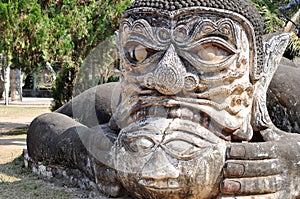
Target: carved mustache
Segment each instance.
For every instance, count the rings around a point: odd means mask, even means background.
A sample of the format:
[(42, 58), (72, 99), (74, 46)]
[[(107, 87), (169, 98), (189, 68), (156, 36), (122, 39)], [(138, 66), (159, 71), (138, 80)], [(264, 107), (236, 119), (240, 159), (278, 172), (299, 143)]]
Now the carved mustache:
[(231, 136), (240, 129), (240, 124), (238, 127), (231, 129), (228, 128), (216, 120), (208, 114), (200, 109), (194, 110), (196, 109), (192, 107), (197, 107), (197, 105), (192, 103), (182, 102), (171, 100), (170, 99), (171, 103), (167, 103), (169, 99), (161, 100), (157, 99), (158, 101), (141, 105), (136, 104), (132, 109), (128, 109), (127, 114), (123, 112), (126, 116), (122, 115), (122, 119), (118, 120), (119, 127), (123, 128), (133, 123), (143, 121), (147, 118), (163, 117), (164, 118), (174, 118), (172, 119), (178, 118), (184, 120), (186, 120), (200, 124), (205, 128), (217, 136), (225, 140), (231, 140)]
[[(253, 90), (251, 85), (245, 86), (239, 84), (230, 88), (224, 87), (215, 88), (203, 93), (185, 92), (183, 97), (179, 96), (167, 96), (158, 94), (155, 90), (148, 90), (138, 89), (130, 93), (130, 96), (127, 96), (119, 107), (119, 111), (118, 118), (122, 120), (126, 120), (136, 112), (142, 109), (153, 106), (162, 106), (167, 108), (178, 107), (186, 107), (196, 111), (201, 111), (206, 112), (202, 106), (207, 106), (212, 108), (217, 111), (225, 111), (233, 115), (237, 114), (240, 110), (242, 105), (249, 106), (249, 102), (252, 97)], [(219, 98), (221, 99), (226, 98), (231, 99), (223, 102), (218, 102), (214, 100)], [(237, 104), (241, 106), (232, 106)], [(241, 97), (243, 94), (244, 93), (244, 97)]]

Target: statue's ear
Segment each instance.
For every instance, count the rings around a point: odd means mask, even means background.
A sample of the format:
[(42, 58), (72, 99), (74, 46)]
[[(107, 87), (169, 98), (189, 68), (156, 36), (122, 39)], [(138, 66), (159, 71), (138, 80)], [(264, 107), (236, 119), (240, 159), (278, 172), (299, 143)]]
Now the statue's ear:
[(261, 76), (265, 78), (266, 82), (261, 82), (265, 85), (262, 85), (267, 89), (279, 65), (279, 63), (282, 58), (284, 52), (289, 42), (291, 35), (290, 33), (277, 33), (273, 34), (263, 35), (263, 45), (264, 59), (264, 63), (262, 67), (262, 72)]
[(263, 40), (264, 64), (263, 64), (259, 80), (255, 84), (255, 94), (253, 104), (252, 126), (255, 131), (259, 131), (273, 127), (273, 124), (269, 116), (266, 105), (266, 95), (268, 87), (278, 67), (280, 61), (287, 46), (290, 39), (290, 33), (277, 33), (275, 34), (264, 35)]
[(115, 31), (114, 36), (117, 47), (120, 52), (120, 44), (119, 31)]

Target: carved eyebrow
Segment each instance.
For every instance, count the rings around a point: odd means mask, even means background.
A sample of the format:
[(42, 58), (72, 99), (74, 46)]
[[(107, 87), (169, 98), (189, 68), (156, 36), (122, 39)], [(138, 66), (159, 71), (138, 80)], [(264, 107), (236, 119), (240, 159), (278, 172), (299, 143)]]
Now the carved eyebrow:
[(157, 128), (156, 126), (152, 126), (152, 124), (150, 127), (146, 125), (146, 126), (141, 127), (137, 128), (129, 129), (131, 130), (126, 131), (126, 133), (122, 135), (122, 137), (128, 139), (140, 137), (147, 137), (157, 141), (158, 142), (159, 142), (163, 139), (162, 138), (164, 135), (161, 129)]
[[(132, 133), (134, 134), (128, 133), (126, 134), (121, 136), (121, 139), (124, 140), (128, 141), (137, 139), (142, 138), (149, 138), (147, 139), (154, 141), (152, 142), (156, 144), (160, 143), (163, 137), (163, 135), (153, 134), (149, 131), (149, 132), (141, 130), (142, 131), (138, 131), (138, 133)], [(128, 135), (129, 134), (131, 135)]]
[(205, 37), (209, 37), (213, 36), (220, 37), (229, 42), (233, 45), (236, 45), (237, 40), (236, 35), (236, 28), (234, 23), (229, 19), (221, 19), (215, 22), (209, 19), (205, 19), (197, 23), (196, 23), (192, 30), (189, 42), (192, 42), (197, 41)]
[(139, 42), (150, 48), (157, 50), (165, 50), (169, 44), (170, 42), (170, 38), (168, 39), (160, 39), (159, 34), (162, 30), (166, 30), (170, 32), (170, 30), (164, 27), (158, 28), (155, 26), (151, 25), (148, 21), (144, 19), (132, 20), (127, 19), (123, 21), (121, 26), (122, 34), (127, 36), (122, 39), (122, 43), (133, 42)]
[(190, 137), (192, 136), (193, 138), (197, 137), (201, 139), (206, 140), (211, 143), (217, 143), (219, 139), (219, 137), (215, 135), (212, 131), (202, 125), (197, 123), (191, 122), (188, 120), (184, 121), (176, 119), (174, 119), (174, 123), (171, 123), (168, 127), (164, 132), (164, 135), (169, 137), (174, 136), (172, 137), (177, 137), (179, 136), (174, 133), (184, 133), (184, 135), (186, 135)]
[(236, 45), (233, 39), (230, 37), (226, 35), (220, 34), (209, 34), (205, 36), (208, 37), (219, 37), (226, 41), (232, 45), (236, 46)]
[(167, 46), (168, 45), (163, 45), (154, 40), (151, 40), (151, 38), (147, 38), (146, 35), (130, 35), (124, 44), (125, 49), (130, 43), (137, 43), (142, 45), (150, 49), (152, 49), (158, 51), (166, 50)]
[(185, 48), (183, 49), (191, 49), (196, 47), (200, 45), (200, 46), (203, 45), (210, 43), (214, 43), (221, 48), (227, 49), (227, 50), (232, 52), (232, 53), (236, 54), (240, 51), (239, 50), (235, 48), (237, 47), (230, 45), (227, 40), (224, 39), (217, 36), (210, 35), (210, 36), (194, 42)]

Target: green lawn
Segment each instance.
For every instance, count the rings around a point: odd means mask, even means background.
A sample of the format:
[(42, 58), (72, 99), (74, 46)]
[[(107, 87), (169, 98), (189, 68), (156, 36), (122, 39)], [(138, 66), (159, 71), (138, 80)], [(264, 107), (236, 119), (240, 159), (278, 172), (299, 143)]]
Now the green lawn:
[[(50, 109), (47, 107), (28, 107), (10, 106), (0, 106), (0, 118), (5, 118), (18, 117), (22, 118), (23, 117), (31, 117), (33, 118), (41, 114), (45, 113), (50, 112)], [(1, 123), (1, 119), (0, 121)]]

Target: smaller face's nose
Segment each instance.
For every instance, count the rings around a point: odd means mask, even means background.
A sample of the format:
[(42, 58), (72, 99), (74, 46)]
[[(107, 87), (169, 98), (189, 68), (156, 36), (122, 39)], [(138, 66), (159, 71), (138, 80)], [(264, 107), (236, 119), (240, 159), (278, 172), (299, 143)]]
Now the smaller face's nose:
[(180, 173), (179, 172), (170, 162), (166, 156), (165, 152), (160, 148), (158, 147), (151, 158), (149, 160), (145, 165), (143, 168), (141, 172), (141, 177), (145, 179), (163, 180), (164, 179), (174, 179), (178, 178)]
[(153, 76), (146, 78), (146, 83), (147, 85), (151, 85), (153, 87), (161, 93), (165, 95), (174, 95), (178, 93), (183, 89), (184, 85), (184, 78), (186, 75), (186, 70), (182, 62), (176, 52), (175, 47), (171, 45), (161, 60), (158, 64), (154, 72)]

